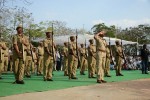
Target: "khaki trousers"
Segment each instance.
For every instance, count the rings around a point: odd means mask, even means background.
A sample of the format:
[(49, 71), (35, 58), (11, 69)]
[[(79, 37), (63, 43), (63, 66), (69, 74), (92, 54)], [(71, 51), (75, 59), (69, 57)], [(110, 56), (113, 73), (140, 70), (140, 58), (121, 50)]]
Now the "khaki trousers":
[(104, 80), (104, 71), (106, 60), (106, 56), (105, 58), (106, 54), (106, 53), (99, 51), (98, 50), (96, 56), (96, 60), (97, 74), (97, 80)]
[(43, 56), (39, 56), (38, 59), (37, 74), (43, 74), (43, 70), (44, 62), (44, 57)]
[(7, 72), (8, 68), (8, 57), (4, 57), (4, 71)]
[(96, 65), (96, 59), (94, 57), (90, 56), (88, 58), (88, 75), (89, 77), (93, 77), (95, 75), (96, 67), (95, 69)]
[(122, 64), (122, 58), (118, 56), (116, 58), (116, 66), (115, 67), (116, 71), (116, 75), (117, 75), (121, 74)]
[(81, 68), (80, 72), (83, 73), (84, 73), (85, 69), (87, 65), (87, 61), (84, 56), (82, 56), (80, 57), (81, 61)]
[(106, 58), (106, 62), (105, 71), (105, 75), (109, 75), (110, 67), (110, 58)]
[(31, 69), (32, 61), (32, 57), (31, 56), (27, 56), (26, 58), (25, 67), (25, 75), (30, 76), (31, 75), (31, 71), (30, 73)]
[(76, 59), (74, 55), (69, 55), (68, 58), (68, 68), (69, 78), (74, 77), (76, 77), (76, 73), (78, 62), (77, 57)]
[(64, 58), (63, 64), (64, 74), (67, 75), (68, 73), (68, 58)]
[(22, 81), (24, 76), (24, 67), (25, 63), (24, 65), (25, 61), (24, 63), (23, 59), (15, 58), (13, 60), (13, 67), (15, 78), (17, 81)]
[(44, 79), (52, 79), (52, 75), (53, 67), (53, 57), (47, 55), (47, 56), (44, 57)]

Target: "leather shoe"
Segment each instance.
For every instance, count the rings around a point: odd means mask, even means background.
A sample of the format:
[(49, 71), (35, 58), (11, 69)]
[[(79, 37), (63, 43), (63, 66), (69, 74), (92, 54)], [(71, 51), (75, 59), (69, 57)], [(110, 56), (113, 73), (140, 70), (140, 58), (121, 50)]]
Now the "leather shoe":
[(70, 79), (79, 79), (77, 77), (73, 77)]
[(106, 77), (112, 77), (110, 75), (106, 75)]
[(107, 81), (103, 80), (100, 81), (103, 83), (107, 83)]
[(31, 78), (31, 75), (26, 75), (27, 78)]
[(93, 76), (92, 76), (91, 78), (97, 78)]
[(54, 81), (51, 79), (47, 79), (47, 81)]
[(123, 74), (119, 74), (119, 76), (125, 76)]
[(17, 84), (18, 81), (17, 80), (12, 83), (13, 84)]
[(102, 81), (101, 80), (97, 80), (97, 83), (102, 83)]
[(23, 80), (21, 81), (16, 81), (18, 85), (19, 84), (25, 84)]
[(80, 71), (80, 75), (85, 75), (85, 73), (81, 73)]

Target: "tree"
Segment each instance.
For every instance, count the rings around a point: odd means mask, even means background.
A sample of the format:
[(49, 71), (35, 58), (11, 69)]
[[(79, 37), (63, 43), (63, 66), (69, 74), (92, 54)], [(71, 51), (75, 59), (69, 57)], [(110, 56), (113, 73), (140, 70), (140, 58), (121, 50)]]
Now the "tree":
[(138, 25), (137, 27), (133, 27), (127, 28), (123, 30), (120, 30), (118, 34), (117, 35), (118, 38), (120, 38), (131, 41), (137, 42), (137, 41), (141, 44), (150, 43), (150, 25)]
[(107, 26), (103, 23), (99, 23), (101, 24), (97, 24), (92, 27), (92, 28), (95, 34), (96, 33), (97, 33), (104, 29), (107, 31), (106, 36), (111, 37), (115, 37), (116, 27), (114, 25), (110, 26)]

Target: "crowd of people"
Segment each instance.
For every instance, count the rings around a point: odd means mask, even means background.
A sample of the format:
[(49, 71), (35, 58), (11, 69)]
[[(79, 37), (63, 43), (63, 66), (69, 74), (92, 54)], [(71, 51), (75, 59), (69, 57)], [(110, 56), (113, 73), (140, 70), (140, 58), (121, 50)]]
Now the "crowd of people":
[[(147, 49), (144, 44), (142, 51), (141, 49), (141, 56), (138, 57), (128, 56), (125, 57), (124, 52), (122, 46), (118, 40), (116, 42), (115, 50), (113, 54), (111, 48), (103, 37), (107, 31), (103, 30), (94, 35), (94, 39), (90, 39), (89, 41), (89, 45), (87, 47), (84, 43), (79, 45), (81, 46), (79, 48), (77, 41), (78, 36), (70, 36), (70, 40), (65, 42), (63, 47), (59, 50), (53, 40), (53, 30), (54, 29), (50, 28), (45, 32), (46, 34), (46, 38), (38, 43), (38, 47), (34, 47), (30, 41), (29, 41), (28, 37), (23, 34), (23, 27), (19, 25), (16, 29), (17, 33), (13, 36), (12, 43), (12, 49), (9, 50), (8, 46), (7, 48), (7, 43), (3, 41), (0, 41), (0, 79), (2, 79), (2, 73), (6, 73), (9, 71), (13, 71), (15, 78), (15, 82), (12, 83), (17, 84), (24, 84), (24, 80), (23, 82), (24, 76), (30, 79), (32, 74), (36, 74), (38, 76), (43, 76), (43, 80), (46, 81), (53, 81), (53, 71), (64, 71), (64, 76), (68, 76), (69, 79), (78, 79), (76, 75), (77, 68), (81, 69), (80, 70), (80, 75), (85, 75), (85, 72), (87, 69), (88, 73), (88, 78), (97, 78), (97, 83), (106, 83), (106, 82), (103, 77), (111, 77), (110, 73), (110, 69), (115, 69), (116, 71), (116, 76), (124, 76), (121, 72), (122, 68), (126, 70), (134, 70), (138, 69), (142, 70), (142, 74), (148, 74), (148, 57), (149, 53), (148, 49)], [(95, 45), (94, 43), (95, 40)]]

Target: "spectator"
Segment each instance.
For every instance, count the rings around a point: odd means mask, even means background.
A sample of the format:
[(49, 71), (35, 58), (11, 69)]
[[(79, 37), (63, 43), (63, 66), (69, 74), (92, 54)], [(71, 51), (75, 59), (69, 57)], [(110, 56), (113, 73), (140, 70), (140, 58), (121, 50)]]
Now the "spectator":
[(145, 43), (143, 46), (143, 49), (141, 49), (141, 53), (142, 63), (142, 74), (148, 74), (148, 57), (150, 53), (148, 49), (147, 50), (147, 45)]

